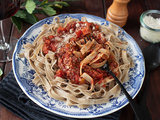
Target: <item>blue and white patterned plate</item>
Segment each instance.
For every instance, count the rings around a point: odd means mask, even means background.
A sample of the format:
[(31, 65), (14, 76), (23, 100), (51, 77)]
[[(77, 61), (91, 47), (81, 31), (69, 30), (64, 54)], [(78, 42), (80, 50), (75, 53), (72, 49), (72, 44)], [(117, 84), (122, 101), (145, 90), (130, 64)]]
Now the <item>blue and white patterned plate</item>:
[[(54, 16), (42, 20), (30, 27), (23, 35), (19, 40), (15, 48), (15, 50), (13, 56), (13, 70), (17, 81), (19, 85), (24, 92), (29, 98), (40, 106), (47, 110), (60, 115), (75, 118), (92, 118), (107, 115), (116, 111), (124, 107), (124, 106), (128, 104), (128, 100), (122, 92), (121, 93), (118, 98), (110, 99), (108, 103), (102, 104), (91, 105), (91, 106), (85, 109), (79, 109), (78, 107), (74, 107), (74, 106), (70, 107), (65, 104), (65, 102), (59, 101), (49, 97), (45, 91), (42, 88), (38, 87), (32, 83), (33, 75), (35, 72), (31, 67), (27, 59), (23, 58), (19, 58), (18, 55), (19, 54), (24, 52), (23, 44), (25, 44), (29, 42), (32, 43), (41, 31), (41, 26), (44, 24), (51, 24), (54, 17)], [(121, 35), (119, 37), (123, 40), (128, 41), (129, 45), (128, 43), (127, 51), (129, 54), (133, 59), (135, 64), (134, 68), (130, 69), (129, 74), (129, 78), (130, 76), (129, 82), (123, 84), (126, 89), (133, 98), (136, 96), (140, 89), (142, 85), (144, 79), (145, 73), (144, 59), (141, 51), (139, 47), (132, 37), (125, 32), (122, 28), (118, 28), (123, 31)], [(81, 19), (81, 17), (86, 17), (89, 22), (96, 22), (102, 25), (106, 23), (107, 25), (111, 23), (102, 18), (96, 16), (84, 14), (62, 14), (57, 16), (61, 19), (63, 23), (65, 18), (70, 17), (74, 18)]]

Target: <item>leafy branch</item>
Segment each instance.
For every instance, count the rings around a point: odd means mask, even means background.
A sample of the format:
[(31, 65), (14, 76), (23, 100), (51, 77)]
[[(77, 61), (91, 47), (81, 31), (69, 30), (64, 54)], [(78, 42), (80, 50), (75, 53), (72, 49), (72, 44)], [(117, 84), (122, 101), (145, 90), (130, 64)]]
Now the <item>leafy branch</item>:
[(48, 0), (43, 0), (42, 2), (38, 0), (26, 0), (26, 2), (22, 3), (19, 10), (18, 11), (15, 15), (11, 17), (11, 19), (13, 23), (17, 28), (19, 31), (20, 32), (22, 28), (23, 21), (28, 22), (26, 23), (34, 24), (39, 21), (35, 14), (43, 14), (47, 16), (51, 16), (56, 14), (56, 10), (54, 9), (62, 9), (63, 7), (67, 7), (70, 5), (67, 2), (61, 1), (48, 2)]

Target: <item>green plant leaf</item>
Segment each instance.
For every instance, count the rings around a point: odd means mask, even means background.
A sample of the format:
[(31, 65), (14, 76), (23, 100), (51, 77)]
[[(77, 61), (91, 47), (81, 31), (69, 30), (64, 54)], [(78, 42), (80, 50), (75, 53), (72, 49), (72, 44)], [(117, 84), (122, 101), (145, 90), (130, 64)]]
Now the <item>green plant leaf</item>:
[(50, 6), (54, 6), (58, 4), (59, 5), (67, 7), (70, 5), (68, 3), (59, 1), (54, 1), (56, 2), (49, 2), (43, 5), (43, 6), (47, 6), (45, 5)]
[(21, 6), (21, 7), (26, 5), (26, 3), (22, 3)]
[(48, 4), (48, 0), (43, 0), (41, 4), (39, 5), (41, 6), (45, 5), (47, 2)]
[(34, 14), (43, 14), (47, 16), (49, 16), (45, 13), (46, 12), (42, 10), (44, 9), (35, 9), (33, 13)]
[(66, 2), (56, 1), (52, 3), (57, 4), (67, 7), (70, 5)]
[(33, 24), (34, 24), (39, 21), (37, 17), (33, 14), (30, 14), (26, 11), (24, 11), (26, 15), (26, 18), (24, 19), (23, 20), (28, 23)]
[(21, 5), (21, 9), (13, 16), (12, 15), (11, 19), (13, 23), (17, 28), (20, 32), (22, 28), (22, 22), (24, 21), (31, 24), (34, 24), (39, 21), (37, 17), (36, 18), (35, 14), (43, 14), (47, 16), (51, 16), (56, 14), (56, 10), (53, 9), (57, 8), (62, 9), (63, 6), (67, 7), (70, 5), (66, 2), (63, 2), (65, 1), (80, 1), (78, 0), (68, 0), (58, 1), (54, 0), (53, 2), (49, 2), (48, 0), (24, 0)]
[(25, 7), (28, 13), (32, 14), (36, 7), (35, 2), (32, 0), (27, 0)]
[(3, 72), (0, 67), (0, 77), (3, 73)]
[(63, 6), (58, 4), (55, 4), (55, 7), (62, 9)]
[(11, 20), (13, 23), (17, 28), (19, 32), (21, 32), (22, 26), (22, 22), (20, 18), (13, 16), (12, 15)]
[(41, 1), (37, 0), (32, 0), (34, 1), (36, 6), (41, 4)]
[(56, 12), (52, 7), (48, 6), (44, 6), (43, 9), (46, 13), (47, 15), (51, 16), (56, 14)]
[(14, 15), (15, 17), (24, 18), (25, 20), (26, 16), (26, 15), (24, 11), (22, 10), (21, 10), (17, 11), (18, 12)]

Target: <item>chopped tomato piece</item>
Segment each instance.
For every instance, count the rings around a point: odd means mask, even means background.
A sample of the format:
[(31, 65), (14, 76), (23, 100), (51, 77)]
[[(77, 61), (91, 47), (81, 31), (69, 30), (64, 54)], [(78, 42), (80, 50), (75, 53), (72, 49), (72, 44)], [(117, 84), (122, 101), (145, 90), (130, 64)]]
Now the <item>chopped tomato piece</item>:
[(44, 43), (45, 41), (47, 38), (48, 37), (44, 37), (43, 39)]
[(98, 84), (101, 84), (104, 79), (100, 79), (98, 82)]
[(102, 87), (106, 88), (106, 84), (105, 83)]
[(54, 38), (54, 36), (52, 35), (50, 35), (49, 38), (50, 39)]
[(84, 33), (80, 30), (79, 30), (75, 32), (77, 36), (77, 38), (80, 38), (83, 34)]
[(48, 40), (45, 40), (46, 45), (47, 44), (50, 44), (51, 42), (51, 41), (47, 39)]
[(79, 83), (79, 75), (75, 74), (77, 75), (74, 75), (74, 83), (77, 84)]
[(82, 21), (77, 22), (80, 24), (81, 24), (85, 23)]
[(95, 26), (96, 30), (99, 30), (99, 26), (96, 24)]
[(57, 30), (58, 35), (59, 34), (63, 32), (64, 30), (65, 32), (65, 28), (61, 27), (60, 26)]
[(56, 76), (61, 77), (65, 76), (64, 75), (64, 72), (62, 70), (58, 69), (56, 72)]
[(88, 27), (84, 28), (82, 31), (84, 36), (90, 33), (91, 33), (91, 29)]
[(51, 43), (50, 47), (51, 45), (51, 49), (54, 53), (56, 50), (56, 44), (52, 43)]
[(68, 33), (70, 29), (71, 29), (75, 30), (76, 26), (75, 28), (76, 24), (76, 22), (75, 21), (71, 21), (73, 22), (68, 23), (66, 27), (65, 28)]
[(48, 48), (46, 44), (45, 44), (42, 49), (43, 53), (46, 54), (48, 53)]

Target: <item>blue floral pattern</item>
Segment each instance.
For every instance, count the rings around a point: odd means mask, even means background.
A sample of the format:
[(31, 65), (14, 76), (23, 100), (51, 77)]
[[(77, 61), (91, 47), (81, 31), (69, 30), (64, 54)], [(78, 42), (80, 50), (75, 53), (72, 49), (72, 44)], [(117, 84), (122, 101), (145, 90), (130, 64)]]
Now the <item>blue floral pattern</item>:
[[(57, 114), (69, 117), (80, 118), (91, 118), (106, 115), (114, 112), (120, 109), (125, 106), (128, 102), (128, 101), (122, 91), (119, 97), (111, 99), (107, 103), (103, 104), (100, 104), (92, 105), (87, 108), (83, 109), (79, 109), (78, 107), (72, 106), (67, 106), (64, 102), (60, 101), (54, 99), (49, 97), (45, 91), (40, 87), (35, 86), (32, 82), (33, 76), (35, 72), (31, 67), (28, 62), (27, 59), (18, 57), (18, 54), (24, 52), (23, 45), (27, 43), (28, 42), (32, 43), (41, 31), (41, 26), (44, 24), (51, 24), (53, 20), (54, 16), (53, 16), (40, 21), (28, 29), (19, 40), (16, 46), (13, 56), (13, 70), (17, 81), (19, 85), (24, 92), (29, 98), (40, 106), (47, 110)], [(123, 84), (126, 89), (132, 97), (135, 97), (139, 91), (143, 83), (145, 72), (144, 59), (141, 51), (139, 47), (132, 37), (126, 33), (123, 29), (119, 27), (119, 30), (122, 30), (122, 33), (118, 37), (122, 39), (129, 42), (127, 49), (128, 54), (132, 57), (135, 64), (134, 68), (130, 69), (129, 73), (129, 77), (130, 77), (129, 81)], [(76, 18), (80, 20), (82, 16), (83, 17), (86, 17), (89, 22), (96, 22), (102, 25), (103, 24), (109, 25), (111, 23), (104, 19), (96, 16), (84, 14), (62, 14), (57, 16), (60, 17), (62, 23), (63, 21), (64, 23), (64, 19), (68, 17)]]

